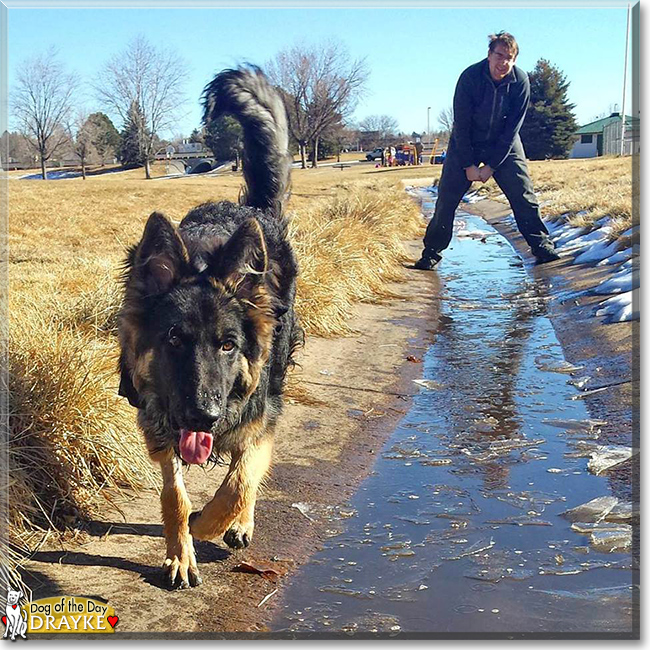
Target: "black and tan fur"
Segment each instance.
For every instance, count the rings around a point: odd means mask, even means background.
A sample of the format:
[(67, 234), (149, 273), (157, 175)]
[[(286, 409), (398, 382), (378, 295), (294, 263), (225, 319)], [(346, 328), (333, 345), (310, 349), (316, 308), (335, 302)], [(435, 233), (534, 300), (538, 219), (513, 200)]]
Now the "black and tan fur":
[[(125, 269), (125, 296), (119, 319), (121, 392), (138, 411), (138, 420), (152, 458), (160, 463), (164, 484), (161, 499), (167, 550), (165, 564), (169, 585), (184, 587), (200, 584), (192, 539), (210, 539), (222, 534), (231, 547), (247, 546), (252, 537), (256, 491), (271, 463), (273, 431), (281, 410), (285, 375), (302, 333), (293, 313), (297, 264), (287, 237), (287, 222), (282, 209), (288, 192), (290, 163), (286, 117), (282, 101), (258, 70), (250, 67), (222, 72), (206, 88), (204, 94), (205, 120), (210, 120), (225, 112), (233, 114), (243, 125), (245, 150), (243, 164), (246, 187), (240, 206), (229, 202), (206, 203), (190, 211), (177, 228), (163, 214), (153, 213), (148, 219), (141, 242), (130, 250)], [(213, 458), (230, 457), (230, 468), (221, 486), (202, 511), (192, 514), (181, 472), (179, 430), (209, 431), (214, 435)]]

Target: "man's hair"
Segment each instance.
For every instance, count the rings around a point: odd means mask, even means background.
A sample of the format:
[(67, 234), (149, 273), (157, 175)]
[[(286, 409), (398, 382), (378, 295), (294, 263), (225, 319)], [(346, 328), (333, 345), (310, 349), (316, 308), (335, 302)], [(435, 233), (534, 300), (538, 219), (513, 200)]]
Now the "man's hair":
[(489, 35), (489, 51), (493, 52), (497, 45), (501, 45), (508, 49), (516, 57), (519, 52), (519, 48), (514, 36), (507, 32), (503, 31)]

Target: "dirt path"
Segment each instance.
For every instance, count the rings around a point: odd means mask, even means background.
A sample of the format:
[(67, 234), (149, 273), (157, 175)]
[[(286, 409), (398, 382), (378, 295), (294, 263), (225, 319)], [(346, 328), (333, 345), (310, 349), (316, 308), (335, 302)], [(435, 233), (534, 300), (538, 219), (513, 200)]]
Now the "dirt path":
[[(310, 339), (299, 361), (298, 385), (309, 394), (311, 405), (290, 401), (279, 426), (272, 475), (258, 502), (255, 539), (249, 549), (232, 553), (221, 541), (197, 543), (197, 557), (204, 585), (190, 591), (169, 592), (160, 587), (160, 565), (165, 555), (158, 496), (153, 489), (106, 512), (101, 521), (94, 521), (75, 542), (50, 544), (41, 548), (26, 566), (34, 599), (57, 595), (84, 595), (107, 600), (118, 615), (120, 637), (214, 637), (222, 634), (263, 631), (281, 595), (276, 592), (261, 608), (259, 603), (276, 589), (281, 590), (286, 575), (307, 559), (327, 533), (291, 504), (305, 502), (324, 508), (335, 506), (348, 497), (368, 471), (387, 436), (408, 407), (414, 388), (411, 379), (419, 374), (419, 364), (406, 361), (407, 355), (420, 356), (437, 321), (437, 276), (409, 271), (407, 282), (393, 286), (399, 297), (378, 305), (361, 305), (350, 318), (359, 335), (332, 340)], [(223, 471), (220, 467), (206, 472), (194, 467), (185, 475), (189, 493), (195, 508), (206, 502), (220, 483)], [(232, 571), (242, 561), (272, 567), (282, 576), (275, 583), (256, 575)], [(419, 244), (409, 246), (414, 257), (419, 253)]]

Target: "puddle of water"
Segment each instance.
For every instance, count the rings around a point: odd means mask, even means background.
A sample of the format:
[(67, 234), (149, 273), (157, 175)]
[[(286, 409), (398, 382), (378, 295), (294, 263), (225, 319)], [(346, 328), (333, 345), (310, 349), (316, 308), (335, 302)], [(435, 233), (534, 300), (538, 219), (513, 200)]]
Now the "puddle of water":
[(456, 229), (494, 233), (483, 239), (465, 236), (453, 240), (438, 271), (444, 281), (443, 312), (435, 342), (424, 356), (422, 386), (410, 410), (387, 443), (375, 467), (351, 502), (338, 510), (349, 513), (336, 535), (293, 580), (272, 630), (294, 635), (448, 633), (581, 633), (633, 631), (633, 567), (629, 553), (602, 553), (560, 513), (608, 493), (606, 479), (588, 473), (586, 456), (574, 454), (576, 439), (597, 440), (600, 422), (591, 420), (583, 402), (571, 399), (577, 391), (566, 379), (581, 369), (568, 366), (545, 310), (546, 301), (508, 243), (480, 218), (462, 214)]

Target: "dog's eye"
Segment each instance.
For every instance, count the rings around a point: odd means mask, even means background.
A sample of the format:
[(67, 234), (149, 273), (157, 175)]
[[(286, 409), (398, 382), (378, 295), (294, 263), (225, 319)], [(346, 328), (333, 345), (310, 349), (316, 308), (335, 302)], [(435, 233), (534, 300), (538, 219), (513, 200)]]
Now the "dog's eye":
[(235, 349), (235, 343), (232, 341), (227, 341), (222, 344), (221, 349), (225, 352), (229, 352)]
[(172, 347), (177, 348), (182, 345), (182, 340), (178, 334), (177, 328), (171, 327), (168, 333), (168, 342)]

